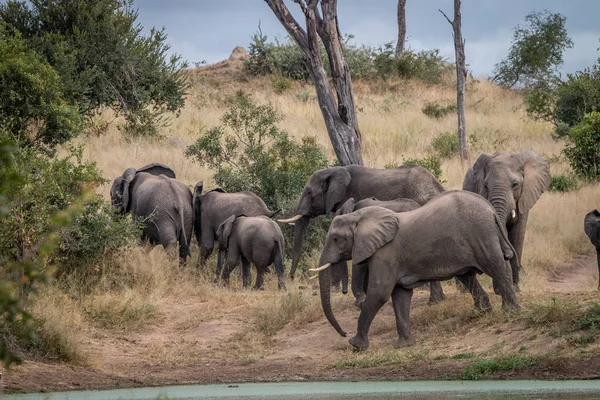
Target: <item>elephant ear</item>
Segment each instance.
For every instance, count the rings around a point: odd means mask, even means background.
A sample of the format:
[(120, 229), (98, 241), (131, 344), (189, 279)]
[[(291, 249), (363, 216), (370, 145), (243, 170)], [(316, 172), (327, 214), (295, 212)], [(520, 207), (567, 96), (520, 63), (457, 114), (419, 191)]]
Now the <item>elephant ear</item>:
[(326, 213), (332, 212), (336, 205), (342, 201), (347, 187), (351, 180), (351, 176), (349, 171), (342, 167), (334, 167), (329, 175), (323, 183), (323, 192), (325, 201)]
[(216, 233), (219, 244), (219, 248), (223, 250), (227, 249), (228, 245), (229, 237), (231, 234), (233, 224), (236, 218), (236, 215), (232, 215), (219, 225)]
[(358, 213), (358, 218), (354, 232), (354, 243), (352, 255), (352, 260), (354, 264), (358, 264), (364, 261), (370, 257), (380, 248), (394, 239), (399, 229), (399, 223), (398, 218), (394, 212), (379, 206), (372, 206), (356, 211), (353, 215)]
[(135, 168), (129, 168), (123, 173), (122, 177), (122, 191), (121, 195), (122, 201), (121, 207), (124, 212), (128, 212), (130, 209), (130, 185), (134, 178), (137, 172)]
[(350, 198), (336, 211), (335, 215), (343, 215), (348, 214), (353, 212), (356, 203), (354, 199), (355, 198)]
[(600, 221), (600, 212), (595, 209), (588, 213), (585, 217), (584, 222), (584, 230), (586, 234), (590, 239), (590, 240), (594, 246), (599, 247), (600, 245), (600, 231), (599, 227)]
[(486, 153), (482, 153), (478, 158), (473, 166), (474, 167), (469, 168), (465, 176), (463, 183), (463, 190), (464, 190), (476, 193), (486, 197), (484, 191), (485, 178), (487, 173), (487, 168), (489, 164), (493, 157)]
[(176, 179), (175, 172), (170, 168), (163, 164), (159, 163), (151, 163), (137, 170), (137, 172), (144, 172), (149, 173), (153, 175), (159, 176), (160, 175), (164, 175), (170, 178)]
[(193, 216), (193, 226), (194, 232), (199, 242), (201, 237), (201, 197), (203, 189), (203, 181), (199, 181), (194, 188), (192, 200)]
[(517, 156), (523, 163), (523, 175), (524, 179), (521, 194), (517, 205), (520, 215), (530, 210), (537, 201), (541, 195), (549, 186), (551, 180), (549, 163), (542, 157), (538, 154), (532, 151), (518, 153)]

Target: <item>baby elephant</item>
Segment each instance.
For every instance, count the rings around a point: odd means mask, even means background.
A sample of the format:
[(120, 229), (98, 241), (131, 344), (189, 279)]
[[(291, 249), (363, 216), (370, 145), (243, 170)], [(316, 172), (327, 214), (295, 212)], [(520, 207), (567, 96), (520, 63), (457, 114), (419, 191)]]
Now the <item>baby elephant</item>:
[(333, 314), (330, 299), (330, 265), (343, 260), (351, 260), (355, 265), (368, 269), (368, 279), (369, 287), (359, 316), (357, 333), (349, 342), (358, 349), (368, 348), (368, 331), (377, 312), (391, 297), (395, 313), (399, 347), (412, 344), (410, 325), (410, 308), (413, 289), (427, 282), (445, 280), (457, 276), (469, 290), (475, 301), (475, 307), (480, 310), (491, 309), (489, 297), (476, 279), (476, 274), (485, 273), (495, 280), (501, 294), (504, 309), (520, 308), (512, 284), (512, 271), (506, 260), (510, 259), (513, 266), (518, 268), (518, 263), (513, 246), (509, 242), (504, 225), (499, 219), (493, 207), (485, 198), (467, 191), (448, 191), (437, 196), (419, 209), (403, 213), (395, 213), (381, 207), (368, 207), (352, 213), (334, 218), (330, 227), (320, 259), (319, 278), (322, 305), (326, 318), (342, 336), (346, 336)]
[(232, 215), (219, 226), (216, 234), (219, 245), (219, 250), (224, 261), (223, 279), (228, 284), (230, 275), (241, 259), (242, 265), (242, 278), (244, 288), (251, 284), (250, 263), (256, 264), (257, 274), (254, 289), (263, 289), (263, 275), (268, 269), (269, 265), (274, 264), (278, 279), (278, 290), (285, 290), (284, 275), (284, 255), (285, 241), (281, 230), (278, 224), (269, 218), (264, 216), (253, 217), (239, 216)]

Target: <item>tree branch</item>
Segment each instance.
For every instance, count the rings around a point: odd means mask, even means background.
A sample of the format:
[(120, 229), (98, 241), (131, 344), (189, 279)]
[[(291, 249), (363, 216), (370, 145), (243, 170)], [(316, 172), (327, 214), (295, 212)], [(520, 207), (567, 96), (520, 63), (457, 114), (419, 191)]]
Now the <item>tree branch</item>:
[(453, 27), (454, 25), (453, 21), (451, 21), (445, 13), (440, 9), (437, 10), (446, 18), (446, 19)]

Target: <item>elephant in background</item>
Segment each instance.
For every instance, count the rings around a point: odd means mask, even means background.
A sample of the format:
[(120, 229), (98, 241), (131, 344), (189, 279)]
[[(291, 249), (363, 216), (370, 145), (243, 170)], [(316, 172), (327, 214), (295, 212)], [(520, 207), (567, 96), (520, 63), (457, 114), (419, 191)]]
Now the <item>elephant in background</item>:
[(112, 205), (118, 207), (125, 213), (130, 212), (133, 217), (144, 220), (143, 236), (153, 244), (160, 244), (167, 249), (179, 245), (179, 258), (183, 263), (189, 255), (189, 247), (192, 234), (193, 221), (192, 194), (188, 186), (177, 180), (174, 171), (162, 164), (154, 163), (138, 169), (129, 168), (119, 177), (114, 180), (110, 192)]
[(369, 347), (368, 332), (375, 315), (391, 296), (395, 313), (398, 336), (397, 347), (411, 345), (410, 310), (413, 289), (427, 282), (445, 280), (456, 277), (468, 288), (474, 299), (475, 308), (486, 311), (491, 308), (489, 297), (476, 278), (476, 274), (485, 273), (496, 281), (501, 295), (504, 309), (518, 309), (519, 305), (513, 288), (511, 270), (506, 261), (510, 259), (512, 264), (518, 264), (514, 249), (510, 243), (503, 225), (490, 203), (478, 195), (464, 191), (447, 191), (420, 208), (406, 213), (396, 213), (381, 207), (368, 207), (349, 214), (335, 217), (329, 230), (320, 260), (319, 279), (322, 306), (326, 317), (341, 336), (347, 335), (334, 317), (330, 300), (330, 265), (345, 259), (369, 270), (369, 288), (359, 316), (357, 334), (349, 341), (355, 348), (362, 349)]
[[(599, 279), (600, 279), (600, 212), (595, 209), (586, 214), (584, 221), (584, 230), (591, 242), (596, 248), (599, 273)], [(600, 280), (599, 281), (598, 290), (600, 290)]]
[[(281, 210), (273, 211), (269, 210), (267, 206), (262, 199), (252, 192), (227, 193), (222, 188), (216, 188), (202, 195), (203, 183), (201, 180), (195, 186), (192, 200), (194, 216), (194, 230), (200, 249), (200, 259), (202, 263), (206, 261), (212, 253), (218, 227), (230, 216), (239, 216), (244, 215), (250, 217), (259, 216), (263, 215), (271, 218)], [(219, 252), (215, 282), (221, 274), (222, 264), (221, 255)]]
[(285, 290), (284, 275), (284, 256), (285, 242), (282, 231), (277, 223), (265, 216), (251, 217), (230, 215), (217, 229), (217, 235), (219, 246), (219, 253), (224, 253), (220, 258), (224, 260), (223, 280), (228, 284), (230, 275), (241, 259), (242, 265), (242, 278), (244, 287), (249, 286), (251, 277), (250, 270), (250, 264), (255, 264), (257, 271), (257, 275), (254, 289), (258, 290), (263, 288), (263, 276), (269, 265), (274, 264), (278, 279), (278, 290)]
[(284, 223), (294, 223), (294, 234), (293, 255), (290, 278), (294, 278), (301, 252), (305, 234), (311, 218), (337, 211), (350, 197), (358, 201), (366, 198), (375, 197), (380, 200), (393, 200), (399, 198), (406, 198), (411, 199), (422, 205), (426, 203), (432, 198), (445, 190), (436, 178), (423, 167), (415, 165), (405, 165), (391, 169), (377, 169), (354, 165), (340, 167), (332, 167), (316, 171), (310, 178), (304, 188), (294, 217), (278, 221)]
[[(501, 221), (505, 224), (509, 239), (516, 251), (520, 266), (522, 258), (523, 248), (527, 222), (529, 212), (541, 195), (549, 186), (551, 177), (549, 163), (538, 154), (532, 151), (519, 152), (521, 153), (497, 152), (492, 155), (483, 153), (478, 158), (473, 166), (467, 172), (463, 184), (463, 189), (479, 194), (489, 200), (494, 207)], [(513, 273), (513, 282), (518, 292), (519, 270), (515, 269)]]
[[(354, 198), (348, 199), (336, 213), (336, 215), (345, 215), (361, 209), (372, 206), (377, 206), (385, 208), (397, 213), (405, 212), (415, 210), (421, 206), (414, 200), (401, 198), (393, 200), (382, 201), (372, 197), (355, 202)], [(352, 280), (358, 284), (351, 287), (356, 300), (355, 305), (360, 308), (365, 299), (365, 293), (368, 283), (368, 270), (352, 264), (352, 270), (353, 276), (361, 273), (365, 275)], [(343, 261), (331, 265), (332, 283), (334, 287), (338, 285), (341, 278), (342, 287), (346, 287), (344, 294), (347, 292), (348, 274), (347, 262)], [(440, 282), (435, 281), (430, 283), (430, 295), (429, 304), (435, 304), (445, 298)]]

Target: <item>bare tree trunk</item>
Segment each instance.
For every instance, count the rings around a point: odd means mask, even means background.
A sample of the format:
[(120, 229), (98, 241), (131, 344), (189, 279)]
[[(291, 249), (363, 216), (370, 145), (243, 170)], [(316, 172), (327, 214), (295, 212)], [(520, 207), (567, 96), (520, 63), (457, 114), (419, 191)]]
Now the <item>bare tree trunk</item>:
[[(306, 19), (306, 31), (300, 26), (282, 0), (265, 0), (283, 26), (299, 45), (305, 57), (305, 62), (315, 85), (318, 101), (333, 148), (341, 165), (357, 164), (362, 165), (361, 137), (357, 118), (350, 72), (343, 53), (337, 17), (337, 0), (293, 0), (301, 7)], [(337, 96), (335, 96), (328, 79), (319, 50), (319, 37), (321, 38), (328, 55)], [(317, 7), (320, 3), (321, 9), (321, 15)]]
[(404, 51), (406, 38), (406, 21), (405, 12), (406, 0), (398, 0), (397, 14), (398, 26), (398, 36), (395, 55), (396, 59), (400, 57)]
[(457, 103), (458, 125), (458, 130), (459, 148), (461, 159), (468, 160), (467, 142), (466, 138), (465, 123), (464, 95), (467, 72), (465, 61), (465, 54), (464, 50), (465, 42), (462, 36), (461, 23), (461, 0), (454, 0), (454, 18), (452, 22), (443, 11), (439, 10), (452, 26), (455, 49), (457, 78)]

